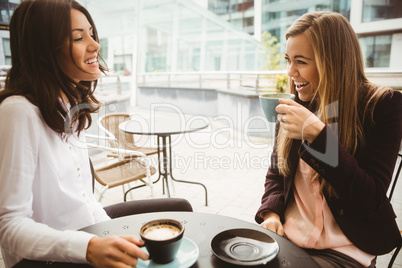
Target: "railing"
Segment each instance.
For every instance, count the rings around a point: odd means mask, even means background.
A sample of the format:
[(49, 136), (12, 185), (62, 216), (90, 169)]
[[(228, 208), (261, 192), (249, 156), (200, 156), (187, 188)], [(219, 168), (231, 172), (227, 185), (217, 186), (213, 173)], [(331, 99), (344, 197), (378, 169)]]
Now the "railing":
[[(137, 76), (137, 85), (142, 86), (185, 87), (194, 88), (208, 88), (234, 90), (240, 90), (257, 92), (273, 90), (276, 86), (276, 77), (287, 75), (284, 69), (279, 71), (267, 71), (245, 72), (239, 71), (223, 72), (219, 71), (213, 72), (152, 72), (142, 73)], [(402, 70), (374, 69), (367, 69), (365, 73), (369, 80), (380, 85), (389, 86), (395, 89), (402, 90)], [(117, 75), (109, 75), (105, 77), (103, 75), (98, 82), (98, 91), (102, 91), (111, 85), (117, 94), (122, 93), (121, 80), (126, 80), (122, 77)], [(0, 77), (0, 91), (4, 86), (5, 76)]]
[(205, 88), (236, 89), (258, 92), (275, 88), (276, 84), (275, 80), (277, 76), (284, 76), (287, 72), (283, 70), (276, 71), (257, 71), (253, 72), (239, 71), (221, 72), (223, 71), (215, 72), (150, 72), (139, 74), (137, 77), (137, 85), (142, 86), (155, 86), (178, 87)]
[(121, 78), (119, 75), (110, 75), (106, 76), (101, 76), (98, 80), (97, 92), (98, 91), (103, 91), (108, 90), (110, 86), (114, 89), (112, 90), (116, 90), (116, 93), (120, 95), (122, 93)]
[[(152, 72), (142, 73), (137, 76), (137, 85), (142, 86), (186, 87), (199, 88), (215, 88), (233, 90), (248, 90), (258, 92), (269, 90), (275, 90), (277, 76), (283, 76), (287, 74), (285, 70), (280, 71), (267, 71), (245, 72), (238, 71), (228, 72)], [(397, 89), (402, 89), (402, 70), (376, 69), (366, 69), (366, 77), (372, 82)]]
[(402, 70), (400, 69), (396, 70), (382, 69), (372, 69), (370, 68), (365, 71), (366, 76), (371, 82), (379, 84), (379, 85), (388, 86), (398, 90), (402, 90)]

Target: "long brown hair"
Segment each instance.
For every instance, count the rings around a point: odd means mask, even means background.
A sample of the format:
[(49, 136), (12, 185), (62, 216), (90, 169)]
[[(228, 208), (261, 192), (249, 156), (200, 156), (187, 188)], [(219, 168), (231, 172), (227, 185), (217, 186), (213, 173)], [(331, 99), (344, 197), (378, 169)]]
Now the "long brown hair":
[[(313, 48), (319, 76), (319, 82), (309, 108), (325, 123), (333, 127), (337, 124), (338, 138), (340, 142), (349, 153), (354, 154), (360, 146), (364, 146), (364, 140), (363, 125), (367, 119), (372, 119), (374, 107), (378, 100), (388, 89), (371, 84), (365, 77), (363, 59), (357, 36), (347, 19), (335, 12), (320, 11), (308, 13), (299, 18), (287, 31), (286, 40), (290, 37), (302, 34), (309, 40)], [(286, 175), (291, 174), (287, 156), (292, 144), (292, 139), (285, 137), (280, 127), (277, 138), (277, 153), (281, 164), (278, 168), (281, 174)], [(330, 185), (320, 178), (319, 174), (314, 172), (313, 179), (320, 179), (322, 189), (328, 192), (332, 197), (337, 195)], [(291, 93), (295, 94), (298, 101), (294, 82), (289, 78), (289, 86)]]
[[(98, 42), (98, 35), (93, 21), (87, 10), (74, 0), (26, 0), (17, 6), (10, 21), (10, 43), (12, 62), (12, 66), (6, 77), (5, 89), (0, 94), (0, 102), (11, 95), (20, 95), (25, 97), (32, 103), (38, 107), (44, 120), (48, 126), (61, 136), (65, 137), (67, 133), (71, 132), (73, 125), (78, 133), (91, 125), (91, 114), (99, 109), (100, 102), (92, 95), (98, 81), (83, 81), (76, 83), (64, 73), (59, 57), (60, 51), (66, 40), (70, 40), (70, 57), (72, 52), (71, 18), (70, 14), (72, 8), (81, 11), (86, 17), (93, 28), (94, 39)], [(70, 107), (79, 107), (70, 118), (69, 109), (62, 100), (62, 92), (68, 98)], [(105, 72), (106, 68), (100, 65), (100, 71)]]

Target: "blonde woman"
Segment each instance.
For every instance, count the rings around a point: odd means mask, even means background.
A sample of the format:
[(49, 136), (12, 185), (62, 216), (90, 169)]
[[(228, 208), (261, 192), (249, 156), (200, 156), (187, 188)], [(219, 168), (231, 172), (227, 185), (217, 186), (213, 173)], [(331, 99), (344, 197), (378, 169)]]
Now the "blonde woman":
[(315, 12), (302, 15), (288, 30), (286, 36), (286, 58), (291, 92), (296, 95), (295, 101), (289, 100), (281, 100), (281, 104), (277, 106), (278, 118), (275, 145), (265, 183), (265, 192), (262, 198), (262, 203), (256, 215), (256, 221), (269, 230), (285, 236), (297, 245), (307, 250), (321, 267), (375, 267), (376, 256), (390, 252), (400, 241), (401, 237), (395, 221), (395, 215), (386, 193), (389, 186), (401, 141), (402, 131), (402, 95), (398, 92), (372, 84), (365, 77), (362, 56), (357, 37), (348, 21), (342, 15), (332, 12)]

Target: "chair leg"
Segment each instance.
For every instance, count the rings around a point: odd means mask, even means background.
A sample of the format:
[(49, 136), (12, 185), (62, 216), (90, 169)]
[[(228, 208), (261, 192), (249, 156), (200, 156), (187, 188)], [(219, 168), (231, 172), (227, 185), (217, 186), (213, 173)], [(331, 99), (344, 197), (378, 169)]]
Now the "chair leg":
[(402, 158), (400, 162), (395, 176), (394, 181), (392, 184), (392, 185), (389, 196), (389, 200), (391, 200), (393, 195), (393, 193), (395, 189), (396, 184), (398, 180), (398, 178), (402, 168)]
[(170, 184), (172, 188), (174, 195), (176, 193), (173, 179), (170, 179)]
[(123, 195), (124, 195), (126, 190), (125, 189), (125, 185), (124, 184), (120, 186), (122, 186)]
[(153, 184), (151, 176), (150, 166), (148, 164), (146, 167), (146, 177), (148, 182), (147, 183), (148, 187), (149, 186), (151, 193), (151, 197), (154, 198), (153, 185)]
[[(125, 196), (125, 195), (128, 190), (126, 192), (126, 185), (128, 185), (128, 189), (132, 188), (131, 187), (131, 185), (128, 181), (128, 183), (124, 184), (121, 185), (121, 189), (123, 190), (123, 196)], [(134, 199), (132, 191), (130, 191), (130, 197), (132, 201)]]
[[(132, 191), (130, 191), (130, 197), (132, 201), (134, 199)], [(129, 182), (128, 184), (129, 188), (131, 188), (131, 184)]]
[(150, 189), (152, 199), (153, 198), (154, 198), (153, 186), (153, 182), (152, 181), (151, 176), (147, 176), (148, 183), (147, 181), (147, 183)]
[(104, 194), (104, 193), (110, 188), (106, 185), (102, 190), (98, 198), (98, 202), (101, 202), (101, 200)]
[(388, 266), (388, 268), (392, 268), (394, 262), (400, 250), (402, 245), (400, 244), (395, 250), (395, 252), (393, 254)]
[[(122, 186), (123, 192), (123, 196), (124, 196), (126, 192), (126, 188), (125, 185), (128, 185), (128, 189), (132, 188), (130, 182), (126, 183), (128, 184), (123, 184)], [(132, 201), (134, 198), (131, 190), (130, 193), (130, 197)]]

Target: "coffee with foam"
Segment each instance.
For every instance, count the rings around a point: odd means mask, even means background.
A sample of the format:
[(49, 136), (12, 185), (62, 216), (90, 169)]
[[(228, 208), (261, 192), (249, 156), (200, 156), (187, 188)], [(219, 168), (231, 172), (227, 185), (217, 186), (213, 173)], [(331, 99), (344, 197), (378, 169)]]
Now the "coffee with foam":
[(185, 226), (180, 222), (176, 220), (170, 219), (158, 219), (145, 223), (144, 223), (140, 230), (140, 235), (149, 254), (151, 260), (156, 263), (161, 264), (165, 264), (174, 261), (179, 250), (185, 229)]
[(143, 236), (144, 236), (149, 239), (156, 240), (167, 240), (176, 237), (181, 231), (180, 229), (175, 226), (166, 224), (162, 224), (160, 225), (156, 225), (149, 227), (144, 231)]

